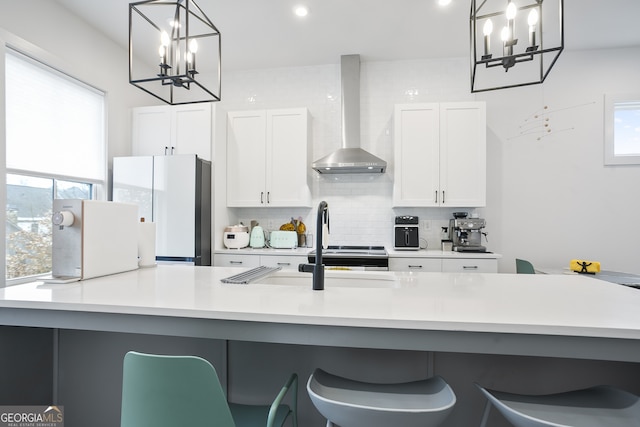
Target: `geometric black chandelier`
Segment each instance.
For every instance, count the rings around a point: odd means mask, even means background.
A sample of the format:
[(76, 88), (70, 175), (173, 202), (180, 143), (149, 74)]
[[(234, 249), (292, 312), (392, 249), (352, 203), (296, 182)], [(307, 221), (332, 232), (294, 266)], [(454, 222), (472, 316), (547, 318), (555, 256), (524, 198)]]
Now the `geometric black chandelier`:
[(470, 20), (471, 50), (471, 92), (481, 92), (543, 83), (564, 48), (563, 0), (472, 0)]
[(193, 0), (148, 0), (129, 4), (129, 81), (133, 85), (171, 105), (220, 101), (221, 77), (221, 33)]

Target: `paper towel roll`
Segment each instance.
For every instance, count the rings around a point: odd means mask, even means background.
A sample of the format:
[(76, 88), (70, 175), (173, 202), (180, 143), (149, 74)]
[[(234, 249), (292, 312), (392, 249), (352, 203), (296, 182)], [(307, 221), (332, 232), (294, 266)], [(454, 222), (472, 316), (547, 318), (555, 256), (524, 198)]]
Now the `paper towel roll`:
[(139, 224), (138, 239), (138, 263), (139, 267), (152, 267), (156, 265), (156, 254), (155, 250), (156, 242), (156, 224), (152, 222), (145, 222), (143, 218)]
[(322, 229), (322, 243), (323, 249), (327, 249), (329, 245), (328, 238), (329, 240), (329, 229), (328, 224), (323, 224)]

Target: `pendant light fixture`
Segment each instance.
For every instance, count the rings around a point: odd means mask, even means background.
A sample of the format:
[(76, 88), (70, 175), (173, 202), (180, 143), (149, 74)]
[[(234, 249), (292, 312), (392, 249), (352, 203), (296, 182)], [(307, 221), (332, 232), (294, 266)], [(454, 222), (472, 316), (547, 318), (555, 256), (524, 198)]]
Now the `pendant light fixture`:
[(220, 101), (221, 77), (221, 33), (193, 0), (149, 0), (129, 4), (129, 81), (133, 85), (171, 105)]
[(564, 48), (563, 0), (472, 0), (470, 20), (471, 48), (471, 92), (479, 92), (538, 84), (544, 81)]

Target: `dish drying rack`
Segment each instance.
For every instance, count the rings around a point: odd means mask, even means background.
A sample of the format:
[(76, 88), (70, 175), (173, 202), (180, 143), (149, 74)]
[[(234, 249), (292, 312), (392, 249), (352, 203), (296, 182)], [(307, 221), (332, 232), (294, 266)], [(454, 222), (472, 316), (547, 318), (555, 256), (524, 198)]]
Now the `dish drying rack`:
[(225, 278), (221, 280), (222, 283), (233, 284), (247, 284), (255, 280), (262, 278), (282, 269), (282, 266), (274, 267), (260, 266), (232, 276)]

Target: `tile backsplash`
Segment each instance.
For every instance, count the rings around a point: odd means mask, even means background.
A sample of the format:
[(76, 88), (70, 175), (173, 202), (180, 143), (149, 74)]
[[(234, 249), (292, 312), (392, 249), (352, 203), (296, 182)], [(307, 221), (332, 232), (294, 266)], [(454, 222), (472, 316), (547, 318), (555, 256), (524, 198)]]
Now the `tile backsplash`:
[[(393, 228), (395, 215), (414, 215), (420, 218), (420, 235), (423, 245), (436, 249), (440, 247), (441, 227), (446, 227), (453, 211), (475, 211), (471, 209), (425, 208), (392, 208), (393, 176), (393, 110), (395, 104), (426, 102), (465, 101), (474, 99), (468, 89), (468, 66), (466, 58), (415, 61), (369, 62), (363, 56), (361, 68), (361, 147), (388, 162), (387, 173), (379, 175), (337, 175), (321, 176), (313, 172), (310, 182), (314, 207), (321, 200), (328, 201), (330, 213), (330, 244), (343, 245), (381, 245), (393, 248)], [(219, 105), (227, 111), (239, 110), (306, 107), (310, 110), (312, 135), (311, 149), (313, 160), (318, 159), (341, 146), (340, 70), (338, 63), (329, 65), (234, 72), (225, 77), (223, 101)], [(302, 217), (309, 233), (315, 236), (316, 208), (230, 208), (230, 218), (248, 224), (255, 219), (267, 230), (277, 229), (292, 218)]]

